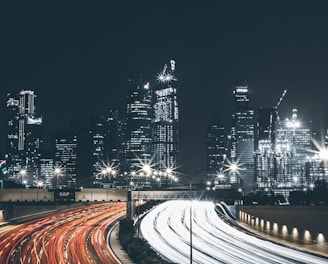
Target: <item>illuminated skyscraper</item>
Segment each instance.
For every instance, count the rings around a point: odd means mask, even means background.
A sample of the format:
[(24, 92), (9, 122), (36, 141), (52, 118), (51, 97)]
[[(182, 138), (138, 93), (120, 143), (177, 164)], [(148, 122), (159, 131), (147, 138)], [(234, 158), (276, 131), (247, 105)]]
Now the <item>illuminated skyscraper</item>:
[(311, 136), (312, 136), (312, 122), (301, 122), (297, 116), (297, 110), (293, 109), (292, 118), (277, 122), (276, 125), (275, 151), (277, 167), (276, 176), (276, 193), (280, 189), (282, 194), (286, 196), (288, 195), (289, 191), (298, 189), (306, 185), (306, 170), (305, 165), (306, 159), (309, 155), (309, 152), (312, 148)]
[(248, 86), (246, 83), (241, 85), (237, 85), (234, 91), (234, 96), (232, 120), (231, 139), (231, 156), (232, 162), (237, 162), (240, 166), (240, 170), (237, 175), (232, 175), (236, 177), (231, 177), (230, 181), (233, 185), (234, 183), (239, 184), (248, 192), (253, 190), (255, 182), (254, 171), (254, 112), (251, 106), (250, 101)]
[(154, 116), (152, 121), (153, 125), (153, 139), (154, 161), (155, 166), (160, 170), (168, 168), (177, 168), (179, 164), (179, 149), (178, 126), (178, 114), (177, 91), (177, 79), (175, 75), (175, 61), (171, 60), (170, 62), (170, 66), (165, 65), (163, 71), (156, 77), (159, 83), (154, 92)]
[(110, 179), (113, 184), (113, 177), (106, 177), (110, 175), (103, 175), (101, 172), (108, 166), (113, 167), (118, 172), (115, 176), (115, 178), (119, 178), (124, 171), (128, 171), (130, 168), (125, 168), (126, 164), (125, 156), (125, 123), (120, 119), (118, 111), (114, 111), (110, 110), (108, 116), (101, 115), (97, 117), (92, 118), (89, 131), (89, 140), (91, 140), (92, 166), (91, 170), (93, 175), (94, 184), (102, 185), (106, 180), (107, 184)]
[(54, 172), (53, 158), (47, 157), (42, 157), (40, 160), (40, 170), (44, 184), (45, 187), (51, 188), (55, 187)]
[(105, 145), (106, 153), (109, 162), (113, 165), (118, 168), (120, 172), (128, 171), (129, 169), (126, 162), (126, 124), (125, 120), (121, 118), (118, 111), (110, 110), (109, 114), (107, 118), (107, 128)]
[(208, 179), (215, 182), (215, 184), (220, 184), (225, 183), (225, 179), (223, 173), (225, 169), (224, 164), (226, 157), (226, 145), (225, 128), (217, 124), (213, 124), (208, 126), (207, 131), (207, 175)]
[(92, 171), (93, 179), (101, 180), (102, 176), (101, 173), (101, 169), (103, 168), (106, 161), (105, 150), (106, 127), (106, 118), (103, 116), (93, 117), (90, 123), (89, 135), (91, 142), (91, 150), (92, 156), (91, 160), (92, 164)]
[[(27, 185), (36, 185), (40, 177), (40, 166), (39, 162), (40, 156), (40, 146), (41, 142), (40, 131), (42, 123), (42, 118), (35, 115), (35, 96), (34, 91), (29, 90), (25, 90), (20, 92), (17, 97), (8, 96), (7, 102), (8, 118), (8, 125), (7, 136), (8, 142), (7, 149), (7, 153), (9, 172), (10, 177), (17, 180), (26, 182)], [(23, 179), (19, 173), (20, 169), (25, 169), (26, 171)]]
[(55, 140), (55, 153), (54, 164), (56, 168), (60, 168), (61, 172), (59, 176), (57, 176), (57, 180), (56, 186), (60, 187), (64, 187), (75, 188), (76, 186), (76, 182), (77, 172), (76, 168), (77, 156), (77, 135), (70, 135), (66, 133), (57, 133)]
[(135, 169), (140, 167), (140, 161), (150, 161), (152, 157), (151, 146), (152, 139), (151, 136), (152, 105), (152, 93), (149, 82), (144, 82), (142, 79), (137, 82), (130, 81), (130, 87), (127, 104), (127, 134), (126, 132), (127, 140), (126, 146), (127, 156), (127, 161), (131, 169)]
[(19, 99), (12, 96), (9, 93), (7, 96), (7, 133), (6, 160), (8, 171), (8, 177), (14, 181), (16, 175), (18, 174), (21, 167), (21, 162), (18, 149), (19, 125)]
[(255, 170), (256, 184), (258, 188), (271, 188), (275, 183), (275, 157), (274, 153), (275, 133), (275, 125), (278, 119), (277, 109), (273, 107), (261, 107), (258, 109), (257, 132), (257, 141), (255, 155)]

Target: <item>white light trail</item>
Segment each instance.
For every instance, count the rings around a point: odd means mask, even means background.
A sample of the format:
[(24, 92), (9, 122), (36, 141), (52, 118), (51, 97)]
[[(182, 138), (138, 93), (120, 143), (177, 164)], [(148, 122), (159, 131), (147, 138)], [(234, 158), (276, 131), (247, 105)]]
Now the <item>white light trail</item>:
[(242, 232), (224, 222), (217, 214), (215, 210), (215, 206), (212, 202), (200, 201), (170, 201), (159, 205), (145, 216), (141, 223), (140, 231), (142, 235), (156, 251), (169, 260), (175, 263), (190, 263), (190, 207), (192, 205), (193, 263), (202, 263), (207, 264), (214, 263), (252, 263), (256, 264), (263, 263), (274, 263), (278, 264), (291, 263), (301, 263), (314, 264), (327, 263), (327, 259), (304, 252), (273, 243), (269, 241), (255, 237)]

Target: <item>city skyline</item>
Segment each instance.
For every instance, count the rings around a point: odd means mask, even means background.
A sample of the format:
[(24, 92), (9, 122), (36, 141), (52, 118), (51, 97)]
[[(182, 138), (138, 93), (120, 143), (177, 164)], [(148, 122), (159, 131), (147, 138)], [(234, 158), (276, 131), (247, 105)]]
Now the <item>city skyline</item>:
[[(156, 1), (108, 3), (82, 3), (78, 2), (45, 4), (39, 1), (27, 3), (3, 2), (1, 10), (1, 29), (4, 37), (1, 46), (1, 106), (4, 110), (6, 93), (33, 89), (37, 95), (38, 105), (37, 112), (43, 116), (44, 125), (51, 130), (59, 126), (66, 128), (73, 119), (84, 121), (91, 115), (114, 109), (123, 109), (128, 79), (142, 71), (147, 78), (152, 77), (151, 83), (156, 83), (155, 77), (162, 65), (170, 59), (175, 59), (178, 65), (180, 126), (181, 144), (181, 164), (190, 172), (205, 168), (206, 152), (206, 125), (211, 122), (219, 122), (230, 128), (233, 97), (232, 93), (237, 79), (246, 79), (255, 105), (255, 110), (260, 106), (275, 106), (284, 90), (288, 91), (278, 110), (281, 118), (287, 117), (295, 107), (306, 122), (312, 119), (315, 131), (327, 129), (327, 116), (323, 115), (328, 110), (324, 100), (328, 83), (325, 77), (328, 62), (325, 48), (328, 39), (325, 33), (328, 25), (325, 13), (327, 5), (323, 0), (312, 3), (301, 1), (291, 1), (287, 3), (280, 1), (265, 3), (259, 1), (226, 3), (221, 1), (208, 1), (204, 4), (185, 1), (173, 2)], [(78, 106), (83, 106), (83, 114)], [(5, 120), (2, 113), (1, 120)]]

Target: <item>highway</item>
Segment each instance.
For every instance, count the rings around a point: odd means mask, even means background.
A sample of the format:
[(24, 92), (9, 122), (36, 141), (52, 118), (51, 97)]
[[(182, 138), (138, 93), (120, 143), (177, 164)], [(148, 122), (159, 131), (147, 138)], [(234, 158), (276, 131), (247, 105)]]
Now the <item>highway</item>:
[[(249, 235), (226, 223), (218, 216), (215, 210), (215, 206), (212, 202), (202, 201), (192, 201), (180, 200), (178, 201), (169, 201), (159, 205), (147, 214), (143, 219), (140, 226), (141, 233), (144, 239), (148, 241), (151, 246), (165, 258), (174, 263), (190, 263), (190, 219), (192, 219), (192, 263), (214, 264), (221, 263), (229, 263), (238, 264), (253, 263), (255, 264), (268, 263), (272, 264), (297, 263), (315, 264), (328, 263), (327, 259), (294, 249), (276, 244), (272, 242)], [(192, 218), (190, 218), (190, 205), (192, 209)]]
[(126, 213), (126, 203), (122, 202), (113, 202), (87, 206), (55, 214), (22, 224), (13, 226), (7, 226), (0, 228), (0, 263), (82, 263), (120, 263), (116, 258), (109, 248), (106, 242), (105, 237), (106, 230), (109, 226)]

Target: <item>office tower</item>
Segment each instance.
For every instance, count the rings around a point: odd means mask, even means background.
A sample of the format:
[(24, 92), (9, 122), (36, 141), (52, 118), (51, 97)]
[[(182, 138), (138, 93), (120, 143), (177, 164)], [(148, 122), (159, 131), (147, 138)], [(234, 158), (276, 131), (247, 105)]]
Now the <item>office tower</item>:
[(274, 153), (275, 133), (275, 125), (278, 119), (277, 109), (273, 107), (261, 107), (258, 109), (257, 130), (257, 141), (255, 155), (255, 170), (256, 184), (258, 188), (272, 188), (275, 182), (275, 157)]
[(16, 176), (19, 172), (21, 167), (21, 162), (18, 149), (19, 125), (19, 99), (8, 94), (7, 97), (7, 126), (6, 159), (6, 163), (8, 170), (8, 178), (14, 180)]
[(225, 128), (217, 124), (212, 124), (207, 127), (207, 141), (206, 139), (207, 147), (207, 176), (209, 180), (214, 182), (215, 185), (221, 185), (226, 183), (227, 179), (224, 175), (224, 171), (225, 169), (224, 164), (226, 157), (226, 145)]
[(41, 159), (40, 147), (42, 142), (41, 139), (41, 132), (42, 118), (37, 118), (33, 116), (28, 116), (25, 121), (25, 129), (24, 150), (21, 151), (23, 155), (23, 159), (25, 160), (25, 164), (27, 171), (27, 185), (39, 186), (38, 185), (41, 179), (40, 168), (40, 157)]
[(146, 82), (141, 79), (136, 82), (130, 80), (130, 86), (128, 98), (127, 103), (127, 128), (126, 132), (127, 140), (126, 146), (127, 156), (127, 161), (129, 164), (131, 170), (140, 168), (141, 161), (148, 162), (152, 159), (151, 144), (152, 140), (151, 135), (152, 104), (152, 93), (149, 82)]
[(278, 119), (278, 115), (277, 110), (275, 107), (259, 107), (258, 111), (257, 134), (258, 140), (270, 140), (270, 142), (274, 143), (275, 137), (275, 124)]
[(254, 112), (251, 106), (248, 85), (246, 83), (235, 86), (234, 94), (231, 135), (231, 162), (237, 162), (240, 168), (239, 172), (231, 176), (230, 183), (240, 185), (247, 192), (252, 191), (255, 183), (254, 174)]
[(306, 173), (305, 162), (310, 150), (312, 149), (311, 137), (312, 133), (312, 123), (298, 120), (297, 110), (293, 108), (292, 118), (277, 122), (276, 127), (275, 150), (277, 171), (276, 180), (276, 191), (286, 196), (288, 195), (289, 191), (299, 189), (306, 185)]
[(28, 91), (30, 90), (26, 91), (21, 91), (19, 94), (19, 136), (18, 149), (20, 150), (24, 150), (25, 144), (25, 136), (26, 122), (27, 118), (32, 116), (33, 117), (35, 113), (35, 106), (34, 101), (35, 98), (34, 91)]
[(126, 124), (125, 120), (121, 118), (118, 111), (110, 110), (109, 114), (107, 118), (107, 128), (106, 145), (105, 143), (106, 149), (106, 155), (110, 164), (116, 165), (114, 166), (119, 169), (120, 172), (128, 171), (129, 167), (126, 161)]
[[(120, 184), (123, 180), (124, 171), (129, 171), (129, 166), (127, 166), (125, 156), (125, 122), (120, 119), (118, 111), (110, 110), (108, 116), (100, 115), (91, 119), (89, 129), (89, 136), (91, 156), (91, 170), (93, 177), (93, 184), (100, 186), (105, 186), (105, 183), (110, 183), (111, 186), (115, 185), (119, 180)], [(115, 175), (105, 173), (106, 168), (108, 169), (109, 167), (116, 171)]]
[(41, 177), (45, 187), (50, 188), (54, 188), (56, 183), (55, 179), (54, 178), (54, 167), (53, 158), (51, 157), (42, 157), (40, 160), (40, 167)]
[(178, 126), (178, 113), (177, 90), (177, 79), (175, 73), (175, 61), (171, 60), (169, 67), (165, 65), (162, 72), (157, 76), (158, 84), (154, 92), (154, 116), (152, 121), (153, 129), (153, 140), (154, 162), (157, 169), (162, 170), (169, 168), (173, 169), (179, 167), (179, 149)]
[[(35, 96), (34, 91), (28, 90), (23, 90), (16, 96), (12, 96), (8, 93), (7, 100), (8, 126), (7, 135), (8, 142), (7, 145), (7, 157), (10, 177), (24, 183), (29, 186), (36, 185), (40, 177), (40, 166), (39, 162), (40, 156), (40, 146), (42, 142), (41, 140), (40, 133), (42, 122), (42, 117), (37, 117), (35, 111)], [(24, 170), (24, 174), (20, 172)]]
[(55, 154), (54, 163), (55, 167), (61, 170), (56, 176), (56, 187), (69, 188), (76, 188), (76, 182), (77, 172), (76, 168), (77, 158), (77, 135), (71, 135), (67, 133), (62, 133), (57, 133), (55, 140)]
[(92, 155), (91, 162), (92, 167), (91, 171), (93, 176), (93, 180), (102, 180), (102, 176), (101, 172), (103, 167), (104, 167), (107, 160), (107, 158), (105, 154), (105, 149), (106, 127), (106, 120), (105, 116), (100, 115), (102, 116), (95, 117), (91, 119), (90, 124), (89, 135), (91, 142), (91, 151)]

